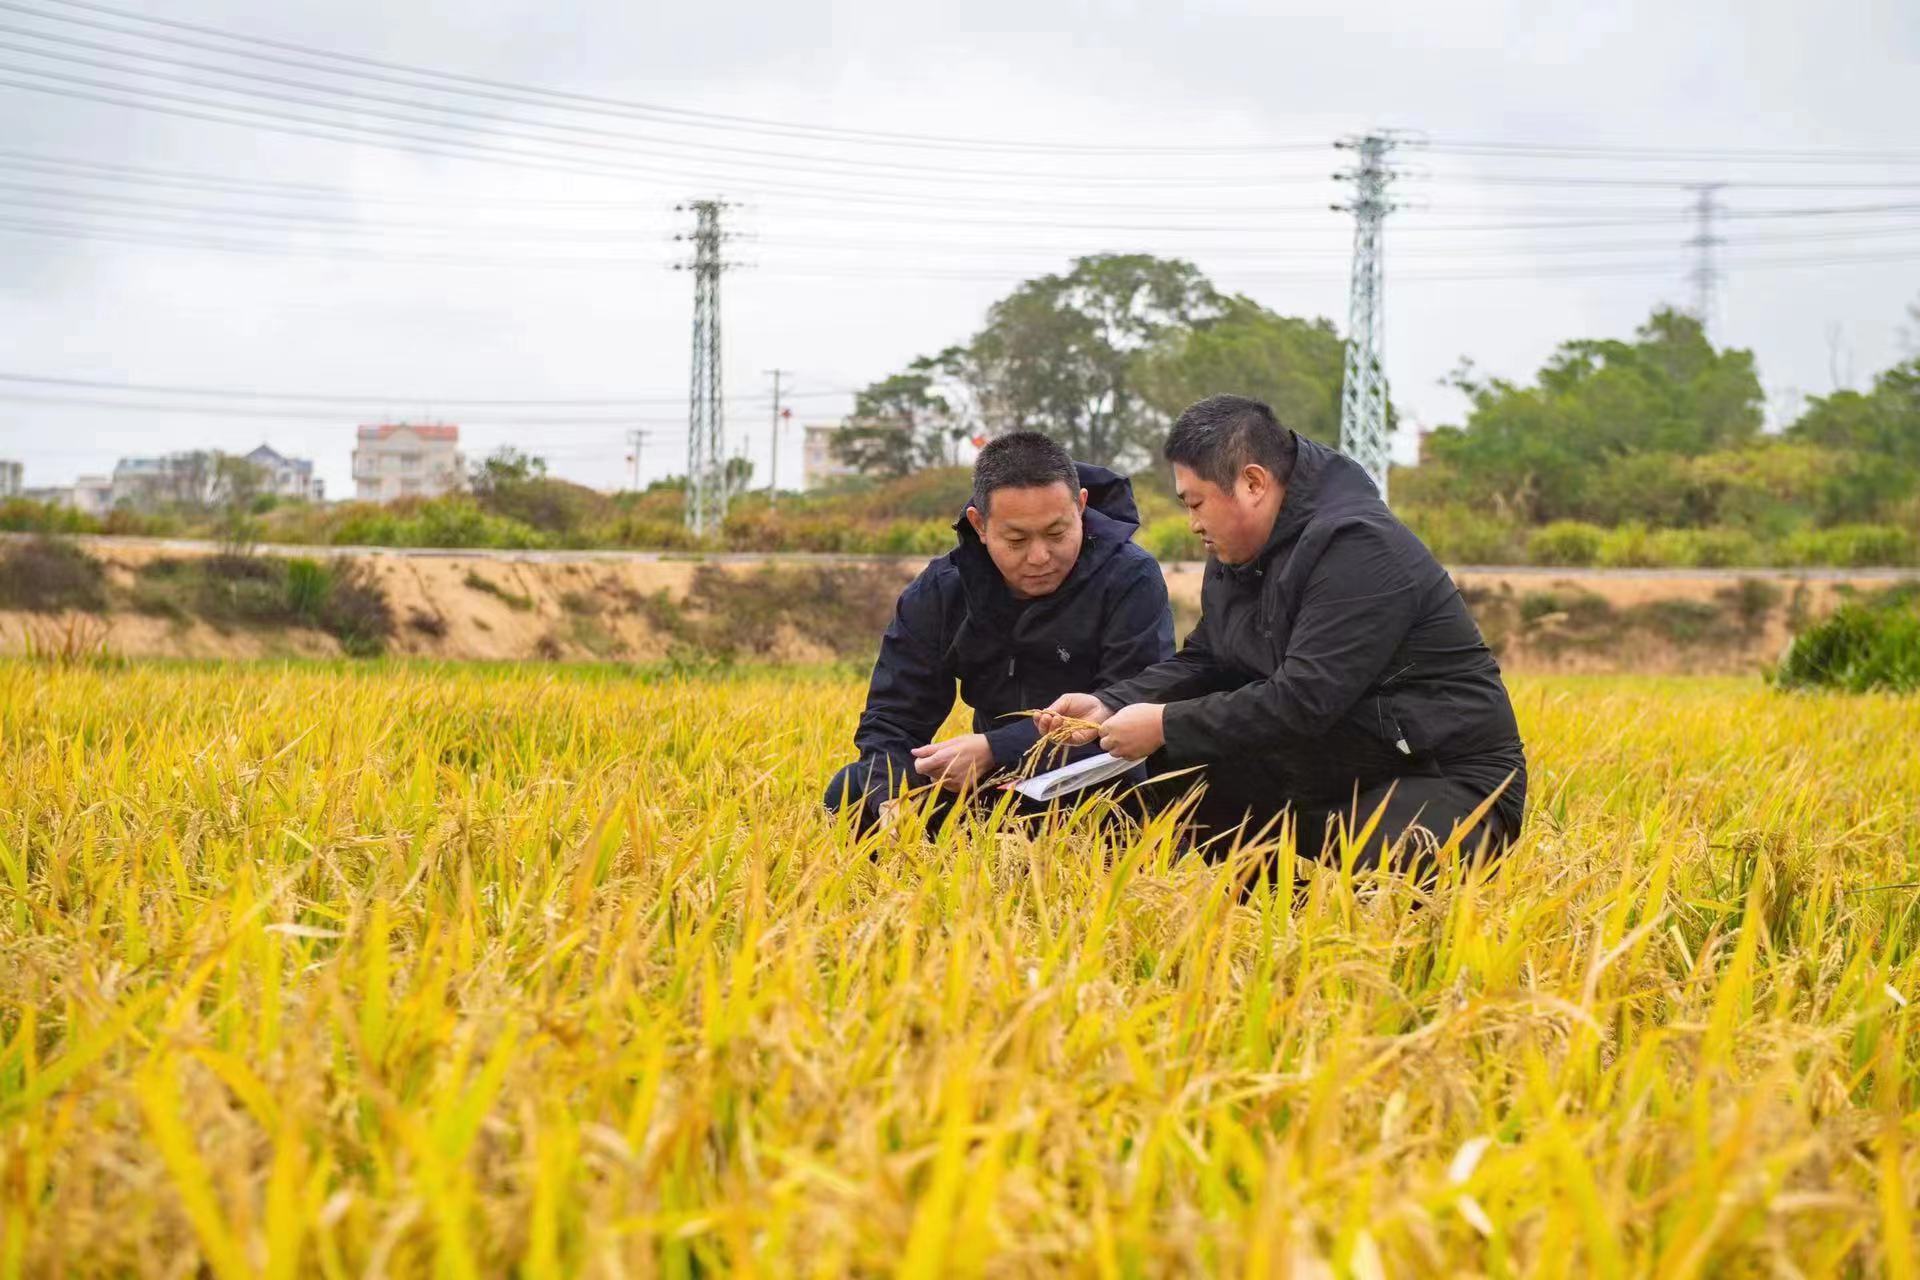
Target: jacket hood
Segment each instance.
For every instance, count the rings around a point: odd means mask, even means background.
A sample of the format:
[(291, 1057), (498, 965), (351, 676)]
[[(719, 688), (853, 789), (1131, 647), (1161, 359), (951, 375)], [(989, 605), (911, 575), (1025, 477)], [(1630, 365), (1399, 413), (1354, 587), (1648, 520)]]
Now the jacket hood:
[[(1050, 599), (1067, 595), (1103, 565), (1137, 532), (1140, 519), (1129, 478), (1095, 464), (1075, 463), (1081, 486), (1089, 494), (1083, 517), (1083, 546), (1073, 569)], [(977, 534), (968, 520), (964, 508), (953, 525), (960, 543), (949, 555), (958, 570), (970, 602), (977, 606), (1013, 598)]]
[[(1140, 519), (1129, 477), (1120, 475), (1106, 468), (1092, 464), (1075, 462), (1080, 487), (1088, 492), (1087, 515), (1097, 513), (1116, 523), (1123, 523), (1138, 529)], [(971, 503), (970, 496), (953, 524), (963, 543), (970, 537), (978, 541), (964, 512)]]

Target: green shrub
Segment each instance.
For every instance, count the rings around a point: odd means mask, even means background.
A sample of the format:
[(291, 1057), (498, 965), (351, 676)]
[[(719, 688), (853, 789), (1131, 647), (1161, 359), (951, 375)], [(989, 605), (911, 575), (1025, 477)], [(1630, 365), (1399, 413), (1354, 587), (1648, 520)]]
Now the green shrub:
[(99, 522), (70, 507), (60, 504), (40, 502), (22, 498), (10, 498), (0, 504), (0, 531), (51, 534), (101, 533)]
[(330, 576), (330, 586), (320, 618), (321, 628), (334, 636), (340, 643), (344, 652), (352, 657), (378, 657), (384, 650), (386, 642), (395, 632), (395, 624), (391, 609), (370, 567), (363, 562), (350, 560), (336, 563)]
[(949, 522), (937, 520), (911, 520), (902, 519), (891, 522), (881, 536), (879, 550), (887, 554), (938, 556), (954, 548), (956, 535)]
[(92, 611), (103, 609), (106, 604), (104, 572), (99, 562), (69, 540), (46, 536), (8, 542), (0, 556), (0, 608), (47, 612), (57, 612), (70, 609)]
[(1555, 521), (1535, 530), (1527, 539), (1526, 548), (1529, 562), (1540, 565), (1569, 566), (1591, 566), (1599, 556), (1607, 532), (1594, 525), (1575, 521)]
[(1461, 504), (1443, 504), (1435, 506), (1411, 507), (1399, 512), (1403, 521), (1419, 535), (1438, 560), (1451, 565), (1492, 565), (1516, 563), (1523, 560), (1524, 534), (1513, 521)]
[(1785, 688), (1828, 687), (1857, 692), (1878, 689), (1905, 691), (1920, 689), (1920, 613), (1905, 605), (1876, 607), (1865, 603), (1846, 604), (1793, 639), (1775, 674), (1776, 683)]
[(1640, 524), (1626, 524), (1607, 532), (1600, 542), (1598, 562), (1601, 566), (1613, 568), (1652, 567), (1661, 563), (1656, 553), (1651, 533)]
[(308, 620), (317, 620), (321, 614), (332, 585), (330, 573), (326, 567), (314, 559), (302, 557), (288, 560), (286, 564), (285, 594), (288, 607), (293, 614)]
[(1915, 541), (1912, 533), (1898, 526), (1886, 525), (1853, 524), (1824, 529), (1802, 529), (1790, 535), (1781, 546), (1783, 556), (1788, 564), (1808, 566), (1851, 567), (1890, 566), (1912, 564), (1915, 558)]
[(1154, 520), (1136, 533), (1134, 540), (1159, 561), (1170, 562), (1202, 560), (1206, 558), (1206, 550), (1200, 539), (1192, 531), (1187, 516), (1175, 515)]
[(1710, 529), (1670, 529), (1657, 531), (1649, 537), (1649, 549), (1655, 563), (1668, 566), (1699, 567), (1730, 567), (1755, 564), (1761, 560), (1759, 543), (1751, 534), (1739, 529), (1714, 528)]

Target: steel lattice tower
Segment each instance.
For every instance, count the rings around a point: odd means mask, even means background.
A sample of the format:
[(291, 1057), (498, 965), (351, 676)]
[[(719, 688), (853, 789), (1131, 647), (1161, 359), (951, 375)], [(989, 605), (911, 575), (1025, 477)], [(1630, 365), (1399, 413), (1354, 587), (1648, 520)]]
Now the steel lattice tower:
[(687, 527), (697, 537), (718, 531), (725, 516), (728, 498), (724, 455), (724, 401), (722, 379), (720, 304), (720, 278), (727, 265), (721, 257), (721, 243), (727, 238), (721, 229), (721, 214), (729, 206), (724, 200), (697, 200), (678, 208), (696, 213), (696, 227), (690, 238), (694, 247), (693, 260), (676, 268), (693, 272), (695, 288), (692, 335), (688, 440), (688, 464), (685, 508)]
[(1334, 208), (1354, 213), (1355, 227), (1351, 268), (1350, 307), (1342, 392), (1340, 449), (1360, 464), (1374, 481), (1384, 499), (1387, 493), (1391, 446), (1388, 418), (1388, 392), (1382, 363), (1383, 303), (1382, 227), (1385, 216), (1394, 206), (1385, 193), (1396, 173), (1386, 164), (1387, 156), (1402, 141), (1391, 132), (1378, 132), (1338, 140), (1334, 145), (1357, 152), (1358, 166), (1335, 176), (1354, 185), (1353, 199)]
[(1715, 233), (1715, 220), (1719, 211), (1717, 197), (1723, 183), (1705, 183), (1696, 186), (1695, 217), (1695, 235), (1685, 243), (1696, 253), (1695, 265), (1689, 276), (1694, 292), (1693, 314), (1700, 324), (1703, 332), (1710, 335), (1716, 317), (1718, 288), (1721, 276), (1715, 258), (1715, 249), (1725, 241)]

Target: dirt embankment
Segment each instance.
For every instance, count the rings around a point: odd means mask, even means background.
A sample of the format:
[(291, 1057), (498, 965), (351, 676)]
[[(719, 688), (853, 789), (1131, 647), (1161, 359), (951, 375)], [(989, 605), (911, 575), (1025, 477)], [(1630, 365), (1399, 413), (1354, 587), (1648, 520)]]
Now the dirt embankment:
[[(671, 657), (816, 661), (869, 656), (897, 593), (924, 560), (784, 557), (702, 559), (599, 553), (419, 553), (355, 551), (386, 598), (394, 622), (386, 652), (456, 660), (658, 661)], [(1799, 623), (1829, 611), (1850, 592), (1881, 591), (1900, 575), (1881, 573), (1718, 572), (1461, 569), (1454, 576), (1507, 671), (1743, 674), (1775, 661)], [(316, 629), (197, 616), (192, 608), (159, 608), (139, 589), (156, 562), (208, 555), (208, 549), (90, 538), (84, 548), (103, 565), (113, 605), (90, 622), (110, 652), (130, 656), (209, 657), (321, 656), (340, 652), (336, 639)], [(0, 653), (17, 653), (71, 622), (70, 617), (0, 611)], [(1199, 609), (1200, 565), (1168, 565), (1167, 579), (1182, 636)]]

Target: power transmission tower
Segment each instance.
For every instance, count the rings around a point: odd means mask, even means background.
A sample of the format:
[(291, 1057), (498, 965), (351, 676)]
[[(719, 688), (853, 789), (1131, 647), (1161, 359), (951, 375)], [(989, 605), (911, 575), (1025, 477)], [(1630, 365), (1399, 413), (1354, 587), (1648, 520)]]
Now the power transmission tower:
[(721, 229), (722, 212), (731, 206), (725, 200), (705, 199), (678, 206), (679, 211), (693, 211), (696, 221), (694, 233), (675, 237), (693, 240), (693, 261), (676, 264), (676, 269), (693, 271), (695, 287), (692, 335), (686, 504), (686, 525), (697, 538), (718, 530), (725, 518), (728, 496), (727, 471), (724, 459), (724, 409), (719, 289), (721, 273), (730, 265), (721, 258), (721, 243), (729, 238)]
[(1689, 276), (1694, 294), (1693, 313), (1705, 332), (1710, 332), (1714, 326), (1717, 311), (1718, 291), (1721, 276), (1714, 250), (1725, 241), (1715, 233), (1715, 220), (1719, 212), (1718, 195), (1724, 184), (1704, 183), (1693, 188), (1696, 194), (1694, 206), (1695, 235), (1685, 243), (1695, 251), (1695, 265)]
[(777, 506), (777, 471), (779, 451), (779, 438), (783, 417), (790, 416), (790, 411), (784, 410), (781, 397), (781, 387), (782, 377), (791, 377), (792, 371), (775, 368), (767, 371), (773, 382), (773, 398), (770, 441), (770, 460), (768, 498), (770, 510)]
[(1387, 493), (1391, 446), (1388, 419), (1388, 395), (1382, 360), (1384, 287), (1381, 231), (1386, 214), (1397, 206), (1386, 198), (1387, 188), (1397, 175), (1387, 158), (1397, 148), (1413, 141), (1395, 131), (1379, 131), (1339, 139), (1334, 146), (1355, 151), (1358, 165), (1334, 176), (1353, 185), (1353, 198), (1333, 208), (1354, 214), (1355, 230), (1351, 270), (1349, 321), (1342, 389), (1340, 449), (1360, 464), (1374, 481), (1384, 500)]

